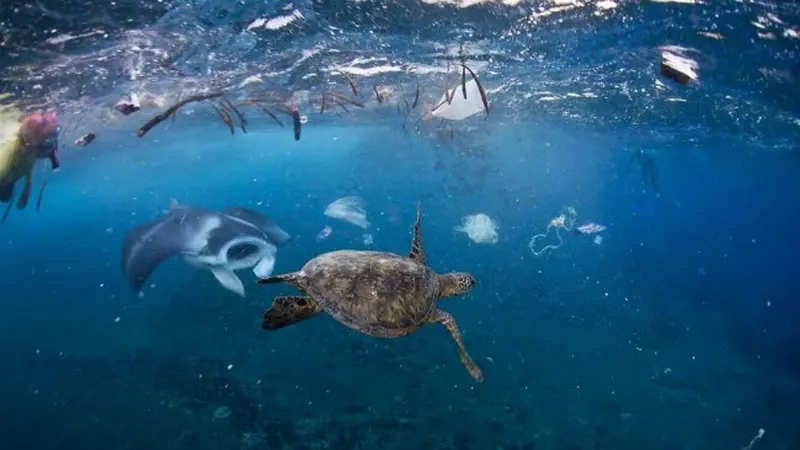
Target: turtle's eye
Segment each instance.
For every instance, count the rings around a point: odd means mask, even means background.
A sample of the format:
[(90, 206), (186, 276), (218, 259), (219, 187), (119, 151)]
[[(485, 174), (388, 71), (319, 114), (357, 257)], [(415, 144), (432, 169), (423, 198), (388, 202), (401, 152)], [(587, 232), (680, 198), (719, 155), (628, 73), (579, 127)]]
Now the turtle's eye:
[(475, 285), (475, 281), (474, 277), (469, 274), (463, 274), (459, 277), (460, 285), (462, 292), (466, 292), (471, 290)]

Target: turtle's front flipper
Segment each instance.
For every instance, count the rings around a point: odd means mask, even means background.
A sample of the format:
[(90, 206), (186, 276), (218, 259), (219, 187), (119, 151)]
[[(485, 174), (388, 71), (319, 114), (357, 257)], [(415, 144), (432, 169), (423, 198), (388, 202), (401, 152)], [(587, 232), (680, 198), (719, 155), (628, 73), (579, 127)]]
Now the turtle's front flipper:
[(454, 318), (448, 313), (437, 309), (434, 319), (437, 322), (445, 326), (457, 344), (461, 360), (464, 365), (472, 377), (478, 382), (482, 382), (484, 378), (481, 370), (468, 354), (465, 348), (462, 340), (460, 331)]
[(412, 248), (409, 255), (409, 258), (421, 264), (426, 265), (426, 256), (421, 236), (420, 222), (421, 216), (421, 207), (418, 202), (417, 209), (417, 215), (414, 227), (414, 235), (412, 243)]
[(301, 296), (279, 296), (274, 299), (272, 307), (265, 312), (262, 323), (262, 329), (269, 330), (276, 330), (291, 325), (319, 314), (322, 310), (318, 303), (309, 297)]

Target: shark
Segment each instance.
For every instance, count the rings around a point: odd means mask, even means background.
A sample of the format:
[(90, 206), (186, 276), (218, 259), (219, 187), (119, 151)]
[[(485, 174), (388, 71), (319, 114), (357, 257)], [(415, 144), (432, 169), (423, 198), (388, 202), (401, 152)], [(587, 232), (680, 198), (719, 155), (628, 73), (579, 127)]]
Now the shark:
[(146, 281), (162, 262), (172, 257), (182, 256), (186, 263), (195, 268), (210, 271), (222, 287), (243, 297), (245, 293), (244, 285), (235, 272), (250, 267), (258, 278), (265, 278), (272, 274), (276, 260), (277, 247), (293, 239), (268, 216), (248, 208), (233, 207), (218, 211), (187, 205), (180, 205), (173, 200), (172, 205), (160, 218), (135, 226), (127, 232), (122, 245), (122, 269), (131, 286), (140, 293)]

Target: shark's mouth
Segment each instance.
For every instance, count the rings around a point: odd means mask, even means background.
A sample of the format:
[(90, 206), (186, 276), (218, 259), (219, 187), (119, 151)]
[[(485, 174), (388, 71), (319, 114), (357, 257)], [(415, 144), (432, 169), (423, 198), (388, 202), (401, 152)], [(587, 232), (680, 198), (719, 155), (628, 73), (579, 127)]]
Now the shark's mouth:
[(227, 261), (238, 260), (247, 258), (260, 251), (262, 248), (252, 243), (247, 242), (243, 243), (238, 243), (232, 246), (227, 249)]
[(184, 255), (187, 261), (196, 267), (204, 267), (211, 271), (220, 284), (225, 288), (242, 296), (245, 295), (243, 283), (234, 272), (243, 269), (252, 267), (255, 275), (260, 278), (265, 278), (271, 275), (275, 265), (275, 259), (277, 250), (276, 246), (265, 240), (254, 237), (244, 237), (232, 240), (224, 245), (217, 254), (201, 256), (191, 255)]
[(269, 259), (274, 260), (276, 252), (276, 247), (265, 240), (253, 237), (246, 237), (233, 240), (229, 242), (222, 248), (217, 256), (217, 264), (225, 266), (234, 271), (254, 266), (264, 259)]

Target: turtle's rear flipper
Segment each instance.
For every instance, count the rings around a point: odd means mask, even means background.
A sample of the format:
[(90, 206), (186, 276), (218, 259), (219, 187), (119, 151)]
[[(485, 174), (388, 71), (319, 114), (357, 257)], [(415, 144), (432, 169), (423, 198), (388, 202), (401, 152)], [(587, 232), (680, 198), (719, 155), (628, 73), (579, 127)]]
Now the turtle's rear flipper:
[(290, 273), (281, 275), (273, 276), (266, 278), (262, 278), (257, 281), (258, 284), (272, 284), (287, 283), (293, 286), (305, 294), (305, 290), (301, 284), (302, 278), (295, 273)]
[(257, 280), (257, 284), (272, 284), (287, 283), (294, 284), (296, 279), (294, 272), (287, 274), (277, 275)]
[(261, 328), (267, 330), (276, 330), (291, 325), (319, 314), (322, 310), (317, 302), (308, 297), (300, 296), (279, 296), (274, 299), (272, 307), (265, 311)]
[(472, 377), (478, 382), (482, 382), (484, 378), (481, 370), (468, 354), (465, 348), (462, 340), (460, 331), (454, 319), (449, 313), (440, 310), (436, 310), (435, 321), (445, 326), (455, 341), (458, 347), (460, 358), (462, 362)]
[(257, 280), (258, 285), (259, 284), (276, 284), (281, 283), (285, 281), (284, 276), (278, 275), (280, 276), (273, 276), (266, 278), (264, 278)]

